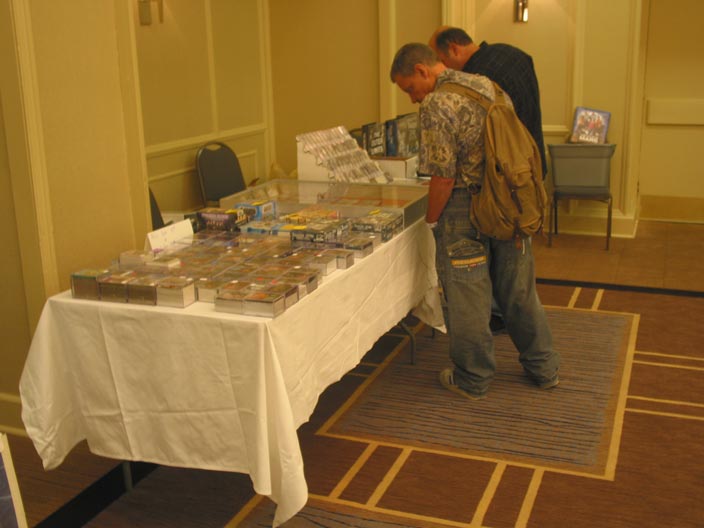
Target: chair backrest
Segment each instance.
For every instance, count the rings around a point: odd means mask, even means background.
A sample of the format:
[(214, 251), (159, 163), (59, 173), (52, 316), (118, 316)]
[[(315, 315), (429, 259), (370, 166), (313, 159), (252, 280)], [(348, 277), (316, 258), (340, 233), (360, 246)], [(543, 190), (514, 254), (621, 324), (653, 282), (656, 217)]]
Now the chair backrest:
[(151, 189), (149, 189), (150, 205), (151, 213), (152, 229), (155, 230), (159, 229), (165, 226), (165, 223), (162, 216), (160, 209)]
[(616, 144), (550, 144), (548, 147), (550, 154), (554, 189), (568, 188), (574, 192), (579, 192), (579, 188), (584, 188), (585, 193), (600, 191), (606, 193), (610, 192), (610, 171), (611, 159), (615, 150)]
[(244, 190), (246, 186), (236, 154), (226, 144), (219, 142), (210, 142), (201, 147), (196, 154), (196, 167), (200, 182), (203, 200), (207, 204), (218, 201), (224, 197)]

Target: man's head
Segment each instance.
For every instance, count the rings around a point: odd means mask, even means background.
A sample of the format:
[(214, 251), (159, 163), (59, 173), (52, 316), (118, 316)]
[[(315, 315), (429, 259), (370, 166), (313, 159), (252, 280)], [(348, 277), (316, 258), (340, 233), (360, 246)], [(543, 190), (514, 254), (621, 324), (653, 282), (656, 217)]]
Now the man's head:
[(477, 48), (467, 33), (463, 29), (446, 26), (441, 26), (432, 35), (429, 42), (430, 47), (435, 50), (440, 61), (449, 68), (457, 70), (462, 70), (465, 64)]
[(438, 59), (435, 53), (429, 46), (419, 43), (411, 43), (405, 45), (398, 50), (392, 63), (390, 74), (391, 81), (397, 84), (403, 91), (407, 93), (413, 103), (421, 103), (426, 95), (434, 91), (437, 75), (446, 68)]

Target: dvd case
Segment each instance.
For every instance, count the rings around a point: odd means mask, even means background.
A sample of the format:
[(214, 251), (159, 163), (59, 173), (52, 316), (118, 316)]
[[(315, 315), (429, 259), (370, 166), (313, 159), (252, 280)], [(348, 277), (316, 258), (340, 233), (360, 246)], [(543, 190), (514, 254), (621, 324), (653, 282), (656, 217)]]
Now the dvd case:
[(573, 143), (584, 143), (601, 144), (606, 143), (606, 137), (608, 130), (611, 112), (578, 106), (575, 110), (572, 131), (568, 140)]

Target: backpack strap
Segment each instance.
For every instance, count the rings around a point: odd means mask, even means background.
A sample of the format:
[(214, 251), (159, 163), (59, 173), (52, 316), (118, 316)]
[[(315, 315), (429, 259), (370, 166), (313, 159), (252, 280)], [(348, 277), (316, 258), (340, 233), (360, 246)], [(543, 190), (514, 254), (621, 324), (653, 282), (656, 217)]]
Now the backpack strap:
[(469, 87), (453, 82), (446, 82), (441, 84), (436, 90), (454, 93), (468, 97), (478, 102), (487, 111), (492, 104), (505, 104), (504, 92), (499, 85), (492, 81), (496, 96), (496, 99), (493, 101), (483, 94)]

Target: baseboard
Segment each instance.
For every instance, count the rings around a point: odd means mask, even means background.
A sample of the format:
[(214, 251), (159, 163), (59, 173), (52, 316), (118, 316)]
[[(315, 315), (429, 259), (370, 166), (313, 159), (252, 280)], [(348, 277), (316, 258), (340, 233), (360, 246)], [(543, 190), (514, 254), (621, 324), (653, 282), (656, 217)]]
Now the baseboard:
[(21, 401), (19, 395), (4, 393), (0, 393), (0, 431), (16, 435), (27, 436), (21, 418)]
[(704, 198), (698, 197), (672, 197), (664, 196), (642, 195), (640, 199), (641, 210), (640, 211), (640, 218), (644, 220), (653, 220), (692, 223), (704, 223)]
[[(566, 211), (562, 206), (561, 202), (558, 213), (558, 232), (562, 234), (575, 234), (597, 236), (606, 236), (607, 226), (607, 220), (606, 205), (603, 206), (603, 211), (597, 208), (579, 207), (569, 207)], [(614, 210), (612, 217), (612, 237), (625, 238), (634, 238), (637, 230), (637, 218), (630, 216), (625, 216)]]

